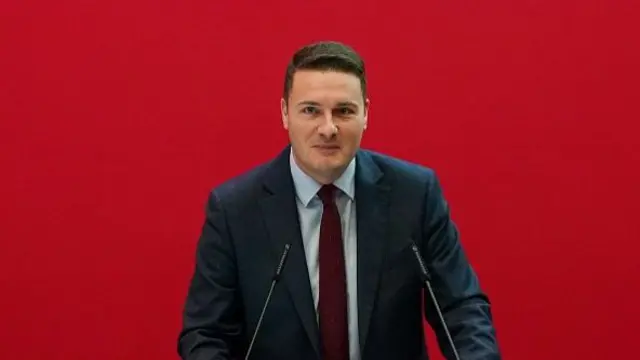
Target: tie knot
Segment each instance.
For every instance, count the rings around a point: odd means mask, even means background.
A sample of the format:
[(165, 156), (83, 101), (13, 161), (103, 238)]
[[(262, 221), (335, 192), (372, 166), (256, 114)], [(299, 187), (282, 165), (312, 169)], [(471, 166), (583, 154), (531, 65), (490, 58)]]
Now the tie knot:
[(334, 199), (334, 195), (336, 188), (333, 184), (329, 184), (327, 185), (323, 185), (318, 192), (318, 195), (324, 205), (328, 205), (333, 203)]

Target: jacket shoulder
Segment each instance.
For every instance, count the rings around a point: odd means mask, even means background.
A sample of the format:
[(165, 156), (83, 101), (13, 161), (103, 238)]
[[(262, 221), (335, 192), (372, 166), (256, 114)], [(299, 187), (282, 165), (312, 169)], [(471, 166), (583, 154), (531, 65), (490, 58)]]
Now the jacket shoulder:
[(430, 167), (406, 160), (396, 157), (371, 150), (363, 150), (363, 153), (371, 159), (380, 169), (384, 174), (400, 185), (409, 183), (420, 184), (430, 183), (437, 180), (435, 170)]
[(271, 162), (266, 162), (243, 172), (224, 181), (211, 188), (209, 195), (212, 199), (226, 207), (236, 207), (239, 205), (255, 202), (262, 190), (263, 178)]

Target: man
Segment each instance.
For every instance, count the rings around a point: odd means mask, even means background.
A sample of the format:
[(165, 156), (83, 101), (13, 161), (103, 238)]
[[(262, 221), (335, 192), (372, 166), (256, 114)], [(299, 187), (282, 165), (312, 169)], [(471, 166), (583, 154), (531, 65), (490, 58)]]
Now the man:
[(464, 254), (439, 183), (432, 170), (381, 154), (360, 149), (361, 138), (367, 126), (369, 103), (366, 93), (365, 68), (360, 56), (348, 46), (334, 42), (320, 42), (303, 47), (293, 57), (287, 69), (281, 107), (283, 127), (289, 132), (290, 144), (275, 159), (217, 187), (210, 193), (202, 235), (197, 245), (196, 264), (184, 311), (184, 325), (179, 340), (179, 353), (184, 360), (240, 359), (245, 357), (271, 285), (272, 277), (287, 243), (291, 246), (279, 280), (274, 290), (250, 355), (252, 359), (295, 360), (428, 359), (423, 330), (422, 311), (435, 331), (442, 351), (449, 360), (455, 358), (430, 297), (423, 295), (423, 282), (411, 244), (416, 243), (431, 274), (432, 285), (461, 359), (500, 359), (488, 301)]

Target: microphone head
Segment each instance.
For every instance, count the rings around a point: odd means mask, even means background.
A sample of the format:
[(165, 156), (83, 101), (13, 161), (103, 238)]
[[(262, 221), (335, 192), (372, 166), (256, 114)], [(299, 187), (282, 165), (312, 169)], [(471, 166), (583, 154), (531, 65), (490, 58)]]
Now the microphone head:
[(281, 256), (280, 261), (277, 268), (273, 279), (277, 281), (280, 278), (281, 274), (283, 268), (289, 253), (291, 245), (288, 243), (286, 244), (285, 244), (283, 252)]
[(415, 243), (412, 239), (410, 239), (411, 245), (411, 247), (417, 262), (419, 266), (420, 272), (423, 279), (423, 281), (430, 280), (430, 275), (423, 258), (422, 257), (420, 253), (419, 249)]

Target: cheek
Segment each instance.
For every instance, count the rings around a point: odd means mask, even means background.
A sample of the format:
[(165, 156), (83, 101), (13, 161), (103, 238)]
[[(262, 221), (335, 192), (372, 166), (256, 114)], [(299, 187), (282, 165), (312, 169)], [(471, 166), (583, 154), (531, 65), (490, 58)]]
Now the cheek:
[(343, 136), (343, 140), (351, 145), (356, 145), (360, 140), (362, 136), (363, 132), (363, 128), (360, 126), (351, 126), (353, 127), (348, 127), (344, 129)]
[(290, 141), (296, 144), (300, 150), (309, 151), (311, 146), (317, 142), (317, 136), (314, 130), (302, 127), (297, 128), (293, 129), (289, 132), (290, 136)]

